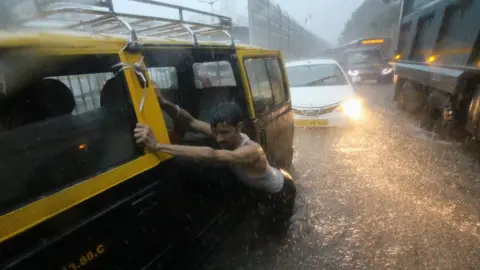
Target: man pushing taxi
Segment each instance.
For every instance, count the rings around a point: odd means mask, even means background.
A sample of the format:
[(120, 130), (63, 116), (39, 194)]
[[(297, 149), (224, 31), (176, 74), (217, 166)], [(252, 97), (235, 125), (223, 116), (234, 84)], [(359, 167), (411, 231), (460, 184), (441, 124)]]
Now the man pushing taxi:
[(147, 125), (138, 123), (134, 131), (134, 135), (138, 144), (146, 147), (155, 152), (164, 152), (174, 156), (192, 158), (197, 160), (210, 161), (228, 164), (238, 180), (248, 186), (267, 193), (267, 206), (273, 210), (275, 223), (288, 226), (290, 218), (293, 214), (296, 192), (295, 184), (290, 180), (285, 178), (280, 170), (271, 166), (261, 146), (252, 140), (245, 134), (241, 132), (243, 114), (239, 106), (232, 102), (224, 102), (217, 105), (211, 112), (211, 122), (207, 123), (196, 119), (185, 110), (163, 98), (157, 87), (156, 92), (162, 109), (176, 121), (182, 122), (192, 129), (209, 136), (213, 136), (221, 149), (214, 149), (209, 147), (161, 144), (155, 139), (151, 129)]

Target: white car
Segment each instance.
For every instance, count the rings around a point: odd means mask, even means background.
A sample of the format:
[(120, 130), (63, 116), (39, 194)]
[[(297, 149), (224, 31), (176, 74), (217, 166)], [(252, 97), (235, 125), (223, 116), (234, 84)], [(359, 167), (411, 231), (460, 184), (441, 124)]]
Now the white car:
[(291, 94), (292, 105), (294, 112), (295, 126), (310, 127), (344, 127), (348, 126), (362, 118), (362, 101), (356, 96), (354, 88), (349, 80), (347, 75), (335, 60), (325, 59), (316, 59), (314, 60), (306, 60), (291, 62), (286, 64), (287, 71)]

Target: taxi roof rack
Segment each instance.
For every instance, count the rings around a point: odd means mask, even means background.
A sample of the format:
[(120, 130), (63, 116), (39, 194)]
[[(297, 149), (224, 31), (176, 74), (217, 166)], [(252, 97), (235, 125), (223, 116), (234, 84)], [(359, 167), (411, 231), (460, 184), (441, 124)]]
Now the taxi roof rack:
[[(164, 8), (177, 10), (178, 18), (172, 18), (157, 16), (140, 15), (115, 11), (114, 0), (77, 0), (73, 3), (68, 0), (1, 0), (0, 7), (4, 11), (0, 19), (0, 25), (9, 27), (32, 28), (41, 28), (80, 31), (88, 31), (99, 34), (109, 33), (122, 34), (129, 34), (129, 43), (138, 43), (138, 34), (145, 36), (152, 36), (170, 39), (191, 36), (196, 47), (198, 43), (198, 36), (221, 32), (228, 36), (232, 47), (236, 45), (229, 31), (232, 26), (232, 18), (224, 16), (181, 6), (150, 0), (129, 0), (129, 2), (135, 2), (142, 5), (143, 9)], [(184, 19), (184, 12), (189, 12), (195, 15), (201, 15), (211, 17), (211, 23), (189, 21)]]

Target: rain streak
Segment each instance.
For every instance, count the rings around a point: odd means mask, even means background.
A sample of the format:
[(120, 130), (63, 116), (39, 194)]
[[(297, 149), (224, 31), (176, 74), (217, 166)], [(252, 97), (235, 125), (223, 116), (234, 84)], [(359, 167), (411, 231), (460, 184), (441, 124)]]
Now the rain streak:
[(359, 94), (366, 98), (368, 109), (361, 125), (349, 130), (318, 130), (296, 129), (294, 167), (299, 195), (297, 208), (288, 237), (282, 242), (250, 234), (256, 228), (254, 224), (245, 224), (235, 232), (235, 236), (226, 241), (207, 269), (475, 269), (479, 264), (480, 224), (478, 208), (480, 190), (478, 184), (479, 163), (473, 151), (460, 143), (436, 140), (434, 134), (418, 128), (415, 121), (401, 114), (390, 102), (393, 95), (393, 86), (358, 85)]

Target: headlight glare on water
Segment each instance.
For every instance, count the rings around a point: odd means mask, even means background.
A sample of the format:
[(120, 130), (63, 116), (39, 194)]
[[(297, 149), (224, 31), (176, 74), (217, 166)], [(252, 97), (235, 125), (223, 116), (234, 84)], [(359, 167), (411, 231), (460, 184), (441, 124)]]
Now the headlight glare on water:
[(351, 119), (353, 120), (357, 120), (361, 118), (362, 116), (362, 105), (361, 100), (354, 98), (349, 98), (342, 103), (341, 106), (342, 111)]

